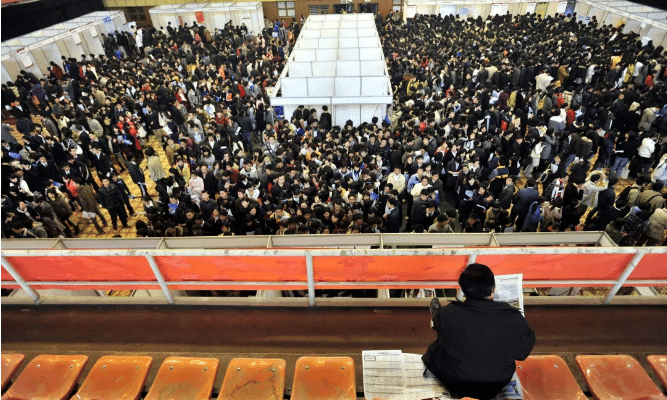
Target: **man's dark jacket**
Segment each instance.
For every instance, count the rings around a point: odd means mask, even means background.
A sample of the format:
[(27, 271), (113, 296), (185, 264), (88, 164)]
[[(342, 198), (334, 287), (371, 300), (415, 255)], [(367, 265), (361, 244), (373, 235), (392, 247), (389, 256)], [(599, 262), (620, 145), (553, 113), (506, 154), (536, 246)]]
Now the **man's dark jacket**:
[(437, 340), (431, 344), (422, 359), (426, 366), (453, 394), (481, 399), (493, 398), (509, 383), (515, 371), (515, 360), (525, 360), (529, 355), (535, 342), (535, 334), (519, 311), (507, 303), (484, 300), (467, 299), (463, 302), (454, 302), (441, 308), (433, 318), (433, 327), (438, 333)]

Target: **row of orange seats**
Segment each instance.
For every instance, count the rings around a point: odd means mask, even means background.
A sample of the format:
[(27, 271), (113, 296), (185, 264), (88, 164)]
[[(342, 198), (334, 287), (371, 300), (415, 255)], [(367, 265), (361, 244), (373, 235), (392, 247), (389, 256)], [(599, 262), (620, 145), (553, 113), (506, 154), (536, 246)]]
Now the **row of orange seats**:
[[(582, 356), (575, 357), (593, 395), (599, 400), (652, 399), (667, 399), (635, 359), (625, 355)], [(63, 400), (69, 397), (88, 360), (87, 356), (42, 355), (34, 358), (2, 397), (2, 400)], [(136, 400), (140, 397), (152, 360), (150, 356), (104, 356), (98, 360), (72, 400)], [(297, 360), (291, 396), (292, 400), (325, 399), (356, 400), (355, 364), (350, 357), (302, 357)], [(210, 400), (220, 361), (213, 358), (168, 357), (161, 365), (145, 400)], [(282, 400), (284, 396), (286, 361), (281, 359), (254, 359), (236, 358), (229, 363), (218, 399), (239, 400)], [(587, 400), (564, 360), (557, 356), (530, 356), (526, 361), (517, 363), (517, 371), (523, 387), (525, 400)], [(3, 392), (25, 357), (19, 354), (2, 354), (2, 388)], [(667, 389), (667, 356), (649, 356), (648, 361)]]

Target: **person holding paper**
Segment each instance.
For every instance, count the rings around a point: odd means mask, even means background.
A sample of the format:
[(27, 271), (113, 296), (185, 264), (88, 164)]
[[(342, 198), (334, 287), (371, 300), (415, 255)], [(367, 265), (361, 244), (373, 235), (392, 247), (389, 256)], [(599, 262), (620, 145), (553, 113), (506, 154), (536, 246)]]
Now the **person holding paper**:
[(432, 373), (454, 395), (461, 397), (473, 397), (477, 399), (489, 399), (495, 397), (511, 380), (516, 369), (515, 360), (525, 360), (529, 355), (535, 343), (535, 334), (519, 310), (504, 302), (493, 301), (495, 293), (495, 277), (490, 268), (484, 265), (475, 263), (468, 266), (459, 276), (459, 284), (466, 298), (464, 302), (456, 301), (442, 307), (436, 297), (431, 303), (432, 327), (438, 334), (437, 340), (431, 344), (422, 359), (427, 368), (423, 374)]

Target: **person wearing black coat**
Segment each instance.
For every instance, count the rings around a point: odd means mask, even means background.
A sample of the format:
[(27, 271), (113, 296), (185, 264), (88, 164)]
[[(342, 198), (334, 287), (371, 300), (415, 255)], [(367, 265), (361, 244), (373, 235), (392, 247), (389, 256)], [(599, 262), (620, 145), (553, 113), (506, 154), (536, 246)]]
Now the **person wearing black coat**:
[(128, 158), (125, 163), (125, 167), (126, 167), (130, 176), (133, 181), (141, 190), (142, 198), (149, 195), (146, 187), (145, 176), (144, 171), (137, 164), (133, 155), (128, 153)]
[(91, 163), (96, 169), (99, 176), (101, 180), (103, 177), (110, 178), (113, 173), (116, 173), (115, 169), (108, 156), (102, 152), (99, 146), (92, 147), (93, 156), (91, 158)]
[(392, 197), (387, 200), (387, 210), (383, 216), (385, 223), (385, 227), (388, 233), (399, 233), (400, 228), (402, 223), (400, 213), (397, 207), (398, 201)]
[(104, 176), (102, 178), (102, 187), (99, 188), (97, 198), (98, 203), (107, 209), (111, 218), (113, 229), (117, 229), (117, 220), (120, 218), (123, 228), (128, 228), (127, 221), (127, 216), (124, 205), (123, 197), (120, 191), (116, 185), (112, 184), (109, 177)]
[(431, 327), (438, 333), (437, 339), (428, 348), (422, 359), (426, 367), (424, 376), (433, 375), (457, 398), (464, 397), (472, 397), (480, 399), (489, 399), (495, 397), (511, 380), (516, 368), (515, 360), (525, 360), (530, 354), (535, 343), (535, 334), (519, 310), (505, 302), (493, 301), (495, 293), (495, 281), (493, 272), (485, 265), (475, 263), (466, 267), (459, 277), (459, 284), (466, 298), (463, 302), (457, 301), (441, 307), (437, 299), (432, 300), (430, 308), (432, 315)]
[(135, 213), (129, 200), (134, 198), (125, 182), (116, 174), (112, 174), (112, 183), (116, 185), (120, 192), (123, 202), (127, 208), (128, 213), (129, 212), (130, 216), (134, 216)]

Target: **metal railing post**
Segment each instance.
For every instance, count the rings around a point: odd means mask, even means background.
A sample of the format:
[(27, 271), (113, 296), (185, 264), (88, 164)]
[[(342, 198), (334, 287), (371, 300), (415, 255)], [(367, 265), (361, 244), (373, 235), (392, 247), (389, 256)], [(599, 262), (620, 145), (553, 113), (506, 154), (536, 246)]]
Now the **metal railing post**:
[(0, 259), (2, 267), (4, 267), (20, 287), (32, 298), (36, 305), (40, 305), (41, 301), (39, 294), (33, 289), (28, 285), (22, 277), (5, 258), (6, 257), (1, 257)]
[(314, 280), (313, 259), (312, 255), (309, 251), (305, 253), (306, 260), (307, 274), (308, 288), (309, 306), (315, 306), (315, 295)]
[(604, 304), (609, 304), (618, 291), (622, 286), (638, 264), (644, 256), (645, 252), (638, 252), (632, 259), (628, 264), (623, 272), (619, 277), (617, 281), (614, 285), (609, 291), (603, 301)]
[(146, 258), (165, 296), (170, 304), (174, 304), (174, 300), (172, 295), (167, 285), (165, 280), (160, 271), (152, 255), (146, 255)]

